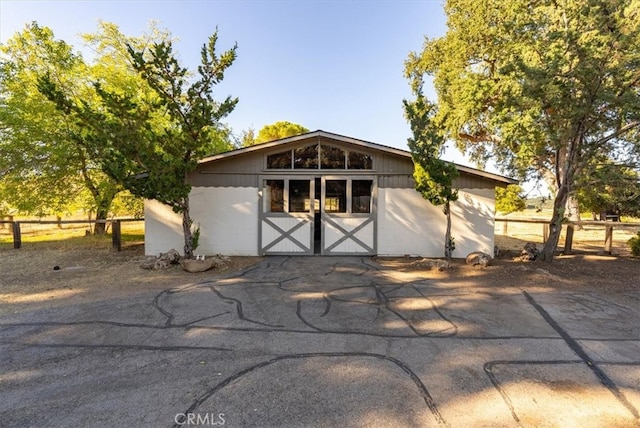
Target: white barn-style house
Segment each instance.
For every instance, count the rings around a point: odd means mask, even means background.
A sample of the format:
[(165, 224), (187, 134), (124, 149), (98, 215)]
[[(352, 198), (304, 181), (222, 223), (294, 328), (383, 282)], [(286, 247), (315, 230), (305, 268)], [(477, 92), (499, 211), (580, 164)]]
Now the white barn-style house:
[[(414, 189), (413, 164), (410, 152), (319, 130), (313, 132), (223, 153), (203, 159), (188, 179), (193, 186), (190, 197), (192, 219), (200, 226), (200, 239), (196, 254), (251, 255), (359, 255), (443, 257), (446, 220), (441, 207), (433, 206)], [(458, 201), (452, 204), (452, 235), (455, 239), (454, 257), (465, 257), (469, 252), (480, 251), (493, 254), (494, 242), (495, 187), (518, 183), (509, 178), (456, 164), (460, 174), (453, 186), (459, 190)], [(145, 201), (145, 254), (155, 255), (173, 248), (181, 251), (183, 246), (181, 216), (157, 201)]]

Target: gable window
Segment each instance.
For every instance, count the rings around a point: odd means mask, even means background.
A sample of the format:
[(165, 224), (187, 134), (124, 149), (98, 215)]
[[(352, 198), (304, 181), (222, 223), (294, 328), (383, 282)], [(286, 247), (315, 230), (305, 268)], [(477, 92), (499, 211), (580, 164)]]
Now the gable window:
[(371, 155), (359, 152), (350, 151), (348, 155), (348, 169), (372, 169), (372, 157)]
[(287, 150), (289, 151), (277, 153), (267, 156), (267, 169), (291, 169), (292, 157), (291, 150)]
[(345, 169), (345, 162), (346, 152), (343, 150), (337, 147), (322, 145), (321, 150), (321, 169)]
[(294, 169), (318, 169), (318, 145), (314, 144), (309, 146), (293, 149), (294, 157)]
[(272, 169), (331, 170), (369, 170), (373, 169), (373, 156), (362, 152), (347, 150), (334, 146), (322, 144), (314, 144), (306, 146), (299, 147), (285, 151), (267, 155), (266, 160), (266, 169)]

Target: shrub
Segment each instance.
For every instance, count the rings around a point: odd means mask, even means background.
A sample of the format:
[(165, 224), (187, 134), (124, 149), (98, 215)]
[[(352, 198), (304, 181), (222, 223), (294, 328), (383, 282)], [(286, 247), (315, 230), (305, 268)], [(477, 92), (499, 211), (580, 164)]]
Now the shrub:
[(628, 243), (631, 249), (632, 254), (636, 257), (640, 256), (640, 232), (638, 232), (637, 236), (633, 237), (628, 240)]

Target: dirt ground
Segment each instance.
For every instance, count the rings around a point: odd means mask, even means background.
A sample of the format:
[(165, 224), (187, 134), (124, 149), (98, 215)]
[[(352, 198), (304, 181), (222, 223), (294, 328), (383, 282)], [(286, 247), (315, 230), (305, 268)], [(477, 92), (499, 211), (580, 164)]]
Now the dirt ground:
[[(107, 248), (72, 248), (32, 244), (19, 250), (7, 249), (0, 250), (0, 301), (33, 305), (46, 305), (47, 300), (56, 298), (75, 299), (100, 298), (100, 293), (132, 293), (145, 290), (171, 287), (176, 284), (195, 283), (214, 277), (227, 275), (257, 263), (262, 257), (228, 257), (223, 268), (201, 273), (186, 273), (178, 265), (165, 270), (144, 270), (139, 267), (145, 258), (142, 245), (129, 246), (119, 253)], [(505, 251), (486, 268), (467, 266), (462, 259), (454, 259), (447, 270), (430, 269), (419, 262), (419, 258), (398, 257), (394, 258), (384, 257), (374, 258), (381, 265), (403, 272), (419, 273), (422, 278), (438, 280), (462, 286), (486, 287), (537, 286), (571, 290), (585, 290), (594, 289), (613, 292), (639, 287), (640, 259), (630, 257), (598, 255), (596, 251), (586, 252), (578, 250), (577, 254), (568, 256), (558, 255), (552, 263), (522, 262), (516, 258), (517, 251)], [(100, 275), (99, 290), (95, 279), (96, 275)]]
[[(187, 282), (199, 282), (206, 278), (225, 275), (257, 263), (262, 257), (231, 257), (226, 259), (225, 266), (219, 269), (202, 273), (186, 273), (177, 265), (164, 270), (144, 270), (139, 266), (145, 258), (143, 245), (126, 246), (120, 253), (108, 248), (73, 248), (42, 244), (32, 244), (18, 250), (10, 249), (0, 250), (0, 300), (9, 303), (27, 303), (31, 306), (40, 304), (45, 305), (47, 300), (63, 297), (68, 300), (87, 299), (89, 295), (96, 299), (101, 297), (101, 292), (108, 294), (116, 292), (124, 294), (152, 289), (169, 287)], [(99, 289), (95, 278), (98, 274), (100, 278)]]

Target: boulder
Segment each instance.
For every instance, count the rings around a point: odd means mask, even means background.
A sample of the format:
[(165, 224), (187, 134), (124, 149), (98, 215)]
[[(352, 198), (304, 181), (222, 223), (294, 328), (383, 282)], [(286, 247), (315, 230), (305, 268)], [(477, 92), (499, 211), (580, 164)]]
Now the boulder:
[(483, 267), (487, 267), (490, 263), (491, 259), (490, 255), (483, 252), (473, 252), (468, 254), (466, 258), (466, 264), (474, 266), (479, 265)]
[(177, 264), (179, 261), (181, 257), (177, 250), (173, 249), (172, 249), (165, 253), (161, 253), (158, 259), (165, 260), (170, 264)]
[(539, 252), (538, 248), (536, 244), (531, 242), (527, 242), (529, 243), (526, 243), (522, 251), (521, 250), (520, 259), (522, 261), (532, 261), (536, 260), (539, 254)]
[(194, 259), (182, 259), (179, 263), (183, 270), (193, 273), (202, 272), (206, 271), (214, 267), (216, 260), (214, 259), (202, 259), (198, 260)]
[(217, 255), (209, 258), (207, 258), (204, 256), (199, 256), (195, 259), (184, 259), (179, 262), (183, 270), (194, 273), (199, 272), (203, 272), (210, 269), (219, 269), (224, 268), (229, 260), (229, 258), (221, 255)]

